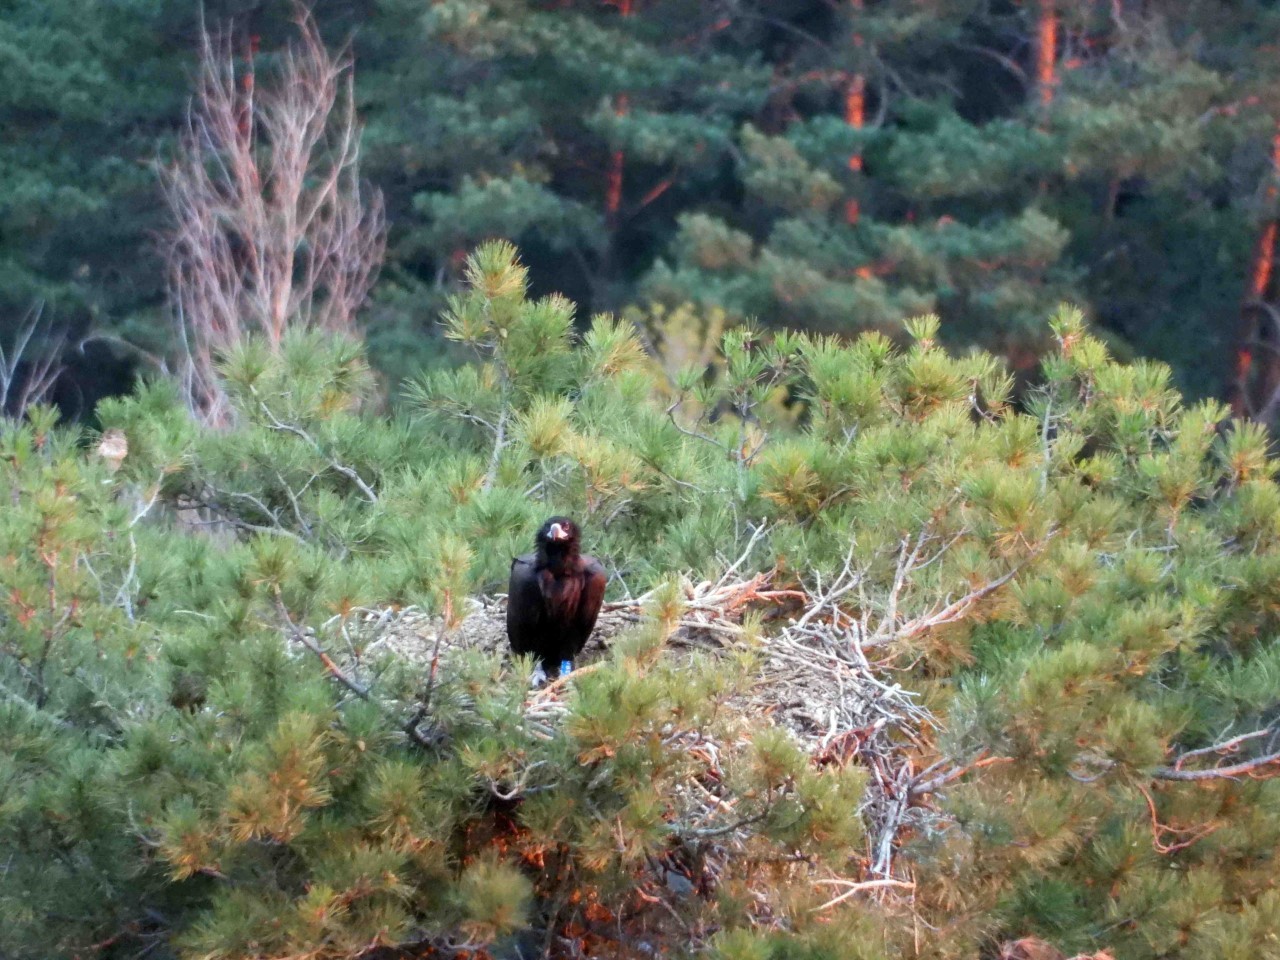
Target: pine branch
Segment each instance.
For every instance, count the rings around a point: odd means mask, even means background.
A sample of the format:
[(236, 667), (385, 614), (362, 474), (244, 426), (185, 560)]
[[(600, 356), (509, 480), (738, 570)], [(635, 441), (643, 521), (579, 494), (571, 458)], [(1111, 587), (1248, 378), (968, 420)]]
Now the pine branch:
[(344, 672), (322, 648), (298, 626), (289, 613), (282, 600), (277, 589), (273, 595), (273, 602), (277, 612), (286, 625), (292, 639), (299, 643), (315, 654), (328, 672), (344, 686), (363, 700), (371, 700), (370, 691)]
[(705, 839), (723, 836), (733, 833), (740, 829), (762, 821), (766, 818), (768, 811), (762, 811), (756, 814), (741, 818), (733, 822), (718, 827), (697, 829), (693, 828), (679, 831), (683, 836), (701, 839)]
[(491, 489), (496, 479), (502, 451), (506, 445), (506, 428), (510, 410), (510, 404), (504, 400), (499, 419), (494, 430), (494, 444), (482, 486), (482, 491)]
[(353, 482), (370, 503), (378, 503), (378, 497), (370, 485), (364, 481), (354, 469), (342, 463), (324, 451), (319, 442), (304, 430), (296, 425), (283, 422), (274, 415), (265, 402), (259, 401), (260, 408), (269, 420), (271, 428), (278, 431), (291, 433), (308, 443), (320, 456), (324, 458), (332, 469)]
[[(313, 653), (318, 658), (329, 674), (362, 700), (375, 702), (369, 687), (361, 684), (343, 670), (320, 646), (312, 637), (308, 636), (293, 619), (284, 604), (277, 589), (273, 594), (273, 603), (291, 638)], [(419, 717), (404, 726), (404, 732), (412, 741), (425, 748), (433, 747), (433, 741), (418, 730), (417, 725), (421, 718)]]
[[(191, 526), (211, 526), (222, 523), (247, 532), (284, 536), (304, 545), (309, 542), (306, 538), (281, 524), (278, 513), (272, 510), (258, 498), (252, 495), (235, 491), (223, 491), (206, 484), (204, 490), (205, 497), (201, 499), (189, 498), (179, 508), (211, 510), (216, 514), (217, 519), (189, 521)], [(244, 500), (270, 521), (271, 525), (253, 523), (235, 515), (222, 501), (233, 499)]]
[(686, 436), (711, 444), (723, 452), (730, 458), (735, 458), (735, 452), (723, 443), (708, 435), (688, 429), (680, 425), (675, 416), (675, 412), (679, 407), (682, 401), (678, 400), (667, 408), (666, 413), (671, 423), (678, 431)]

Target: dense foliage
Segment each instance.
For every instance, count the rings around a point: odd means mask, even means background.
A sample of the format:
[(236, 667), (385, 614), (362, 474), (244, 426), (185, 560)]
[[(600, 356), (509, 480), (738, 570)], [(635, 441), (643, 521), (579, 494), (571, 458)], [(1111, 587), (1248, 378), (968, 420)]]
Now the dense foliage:
[[(527, 276), (506, 246), (488, 245), (470, 261), (468, 291), (451, 303), (444, 330), (478, 359), (419, 379), (395, 416), (380, 410), (361, 346), (295, 332), (277, 355), (251, 340), (222, 367), (237, 422), (225, 432), (197, 429), (164, 381), (103, 407), (103, 422), (128, 440), (124, 459), (39, 411), (2, 432), (0, 466), (9, 507), (0, 519), (0, 952), (9, 957), (344, 957), (390, 945), (504, 955), (633, 956), (703, 950), (718, 958), (975, 956), (1023, 936), (1129, 958), (1274, 958), (1280, 915), (1273, 875), (1280, 834), (1277, 751), (1280, 494), (1261, 430), (1227, 422), (1219, 405), (1184, 406), (1161, 365), (1115, 363), (1070, 308), (1057, 312), (1041, 387), (1023, 413), (1009, 404), (1013, 376), (988, 354), (947, 355), (934, 317), (913, 321), (905, 350), (875, 332), (853, 341), (734, 329), (720, 339), (715, 365), (663, 370), (627, 325), (601, 315), (575, 340), (568, 300), (527, 298)], [(950, 771), (900, 798), (933, 813), (892, 840), (895, 887), (838, 899), (828, 878), (867, 879), (876, 855), (863, 834), (870, 773), (856, 754), (821, 764), (769, 718), (734, 705), (760, 682), (758, 649), (775, 625), (752, 618), (713, 655), (670, 649), (682, 605), (674, 577), (716, 577), (745, 550), (743, 573), (776, 568), (777, 583), (815, 591), (845, 575), (840, 656), (872, 656), (875, 676), (918, 692), (937, 722), (894, 734), (915, 771)], [(438, 669), (365, 650), (370, 613), (421, 605), (455, 628), (473, 595), (502, 589), (509, 559), (550, 512), (572, 512), (611, 571), (613, 597), (658, 587), (641, 622), (567, 685), (561, 713), (537, 719), (527, 704), (528, 667), (476, 652)], [(721, 782), (697, 782), (692, 740), (717, 736)], [(721, 797), (711, 822), (687, 819), (687, 790)], [(742, 855), (716, 860), (731, 833)]]
[[(1280, 115), (1273, 50), (1280, 14), (1269, 0), (1214, 5), (1180, 0), (555, 0), (316, 0), (315, 17), (333, 46), (352, 38), (368, 179), (386, 195), (391, 246), (369, 319), (374, 364), (399, 379), (442, 350), (430, 326), (473, 244), (496, 235), (520, 242), (538, 291), (562, 290), (591, 311), (697, 302), (773, 325), (833, 332), (891, 331), (908, 315), (939, 311), (950, 347), (981, 346), (1029, 372), (1049, 342), (1040, 319), (1062, 298), (1083, 305), (1120, 356), (1149, 355), (1171, 362), (1178, 385), (1190, 396), (1220, 395), (1256, 330), (1236, 323), (1241, 301), (1275, 302), (1274, 241), (1261, 243), (1277, 214), (1273, 138)], [(15, 3), (4, 15), (0, 120), (11, 134), (0, 147), (0, 245), (6, 324), (39, 301), (77, 336), (90, 329), (119, 334), (156, 356), (170, 346), (154, 239), (168, 228), (152, 161), (170, 162), (196, 66), (199, 22), (232, 24), (234, 71), (267, 82), (292, 31), (291, 0), (209, 2), (53, 0)], [(1263, 348), (1246, 362), (1267, 366), (1268, 390), (1279, 368)], [(104, 353), (76, 374), (83, 382), (107, 361)], [(151, 361), (115, 342), (117, 354), (150, 367)], [(66, 398), (65, 409), (84, 414), (89, 398)]]

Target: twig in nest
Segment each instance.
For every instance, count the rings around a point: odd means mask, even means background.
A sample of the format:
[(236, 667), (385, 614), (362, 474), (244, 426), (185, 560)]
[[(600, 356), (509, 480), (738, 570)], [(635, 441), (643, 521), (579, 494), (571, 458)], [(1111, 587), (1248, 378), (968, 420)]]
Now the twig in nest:
[(952, 782), (972, 771), (994, 765), (1013, 762), (1014, 758), (1008, 757), (984, 757), (985, 751), (981, 751), (974, 761), (941, 774), (928, 780), (920, 781), (920, 777), (925, 776), (938, 766), (936, 764), (925, 771), (913, 781), (910, 792), (913, 797), (931, 793)]
[(868, 890), (892, 887), (915, 890), (917, 884), (913, 882), (887, 878), (863, 881), (852, 881), (839, 878), (829, 878), (812, 881), (816, 884), (826, 884), (841, 885), (846, 887), (845, 892), (817, 907), (813, 908), (810, 912), (819, 912), (839, 904), (851, 898), (858, 893)]

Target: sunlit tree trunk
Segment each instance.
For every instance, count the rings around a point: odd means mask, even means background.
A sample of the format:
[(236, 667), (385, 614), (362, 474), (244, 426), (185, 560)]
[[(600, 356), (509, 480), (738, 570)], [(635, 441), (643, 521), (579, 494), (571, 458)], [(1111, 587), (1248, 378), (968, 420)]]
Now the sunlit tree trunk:
[(1043, 109), (1047, 111), (1052, 104), (1057, 82), (1057, 70), (1056, 63), (1058, 42), (1059, 16), (1055, 6), (1055, 0), (1038, 0), (1039, 10), (1036, 29), (1037, 37), (1036, 50), (1037, 64), (1036, 73), (1040, 102)]
[[(619, 148), (613, 152), (607, 177), (606, 200), (606, 214), (611, 225), (616, 223), (621, 205), (623, 180), (625, 164), (625, 152)], [(629, 99), (627, 93), (619, 93), (615, 100), (615, 111), (618, 116), (625, 116), (629, 109)], [(616, 0), (622, 18), (629, 18), (633, 13), (633, 0)]]
[(1265, 222), (1254, 250), (1245, 300), (1242, 305), (1233, 361), (1233, 380), (1230, 396), (1233, 413), (1240, 418), (1259, 414), (1261, 419), (1269, 419), (1274, 413), (1280, 389), (1280, 331), (1272, 320), (1267, 301), (1273, 280), (1277, 235), (1276, 204), (1280, 194), (1280, 121), (1272, 138), (1272, 161), (1264, 196)]
[[(866, 90), (866, 81), (864, 73), (858, 72), (849, 78), (845, 93), (845, 122), (855, 130), (862, 130), (865, 124)], [(845, 217), (847, 224), (857, 224), (860, 214), (860, 205), (856, 196), (851, 196), (845, 203)], [(863, 169), (863, 158), (860, 150), (856, 150), (848, 159), (848, 168), (855, 174), (860, 174)], [(863, 0), (850, 0), (856, 17), (863, 9)], [(864, 42), (862, 35), (855, 31), (853, 38), (854, 48), (860, 48)]]

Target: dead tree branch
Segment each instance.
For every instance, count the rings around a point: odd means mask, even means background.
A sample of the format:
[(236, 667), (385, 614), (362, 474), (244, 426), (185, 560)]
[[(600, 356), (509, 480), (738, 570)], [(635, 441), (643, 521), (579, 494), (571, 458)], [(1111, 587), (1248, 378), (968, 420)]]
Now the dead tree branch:
[(0, 343), (0, 415), (20, 419), (31, 405), (47, 402), (57, 381), (63, 372), (62, 352), (67, 340), (65, 332), (55, 332), (51, 322), (45, 319), (42, 305), (38, 305), (30, 311), (19, 327), (8, 350)]
[(223, 422), (228, 413), (226, 396), (215, 375), (218, 356), (251, 334), (262, 336), (275, 351), (291, 326), (349, 333), (356, 329), (356, 314), (374, 282), (385, 250), (385, 222), (380, 194), (364, 195), (359, 176), (359, 132), (353, 102), (351, 57), (329, 54), (308, 11), (297, 8), (298, 39), (287, 48), (273, 83), (254, 85), (252, 60), (238, 68), (228, 36), (202, 33), (200, 66), (195, 93), (175, 162), (161, 171), (163, 193), (172, 218), (165, 244), (170, 305), (186, 355), (184, 379), (192, 409), (208, 422)]

